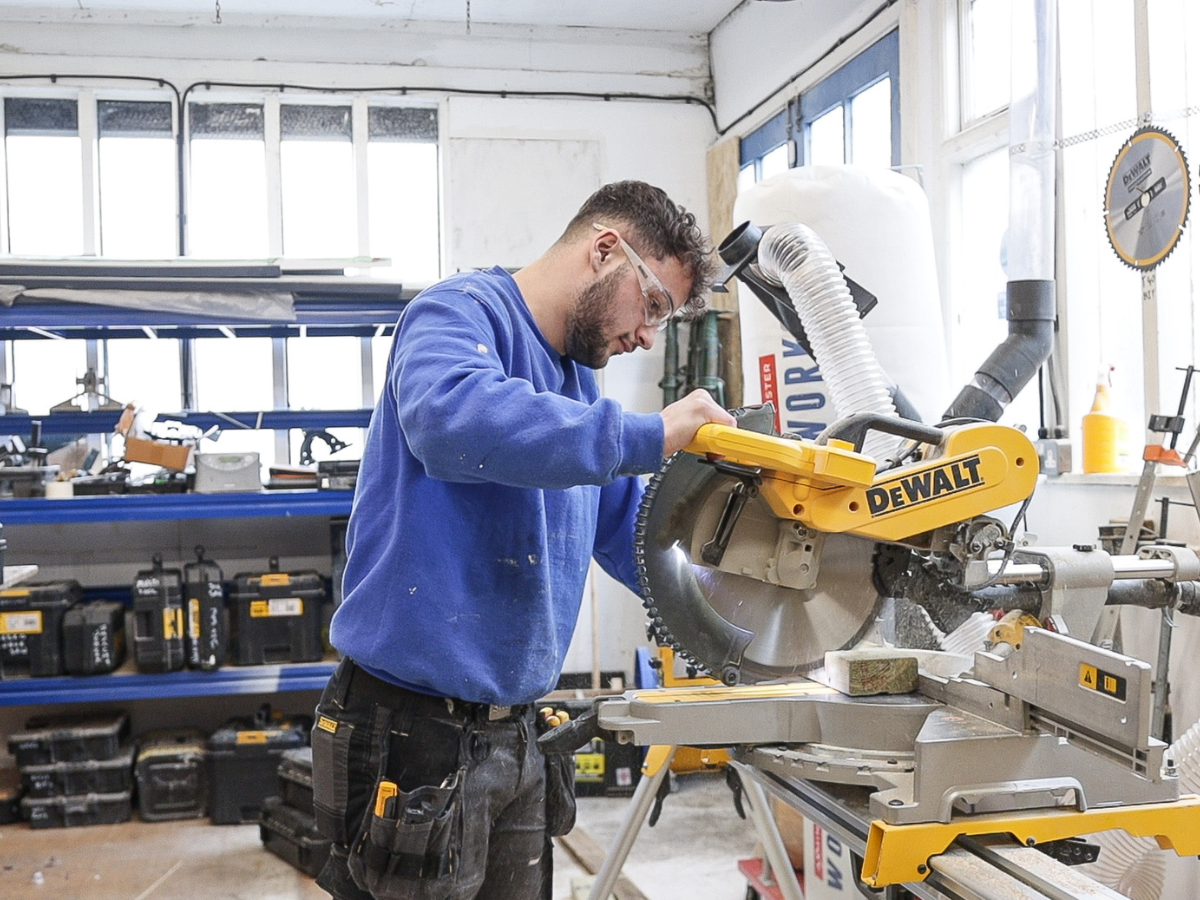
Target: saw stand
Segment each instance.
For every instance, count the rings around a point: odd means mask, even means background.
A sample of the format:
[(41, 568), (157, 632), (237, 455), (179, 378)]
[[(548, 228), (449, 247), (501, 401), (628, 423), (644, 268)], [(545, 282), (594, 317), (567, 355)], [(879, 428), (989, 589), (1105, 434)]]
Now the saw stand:
[[(772, 880), (784, 900), (806, 900), (770, 808), (770, 796), (794, 808), (829, 835), (848, 853), (849, 863), (843, 877), (856, 888), (846, 896), (896, 900), (908, 894), (925, 900), (1007, 900), (1016, 896), (1030, 900), (1127, 900), (1121, 895), (1080, 874), (1042, 851), (1006, 839), (960, 837), (948, 851), (930, 859), (930, 872), (924, 881), (870, 889), (857, 880), (867, 848), (872, 815), (863, 789), (782, 777), (736, 759), (729, 762), (741, 780), (746, 809), (762, 844), (766, 863), (762, 880)], [(589, 900), (609, 900), (627, 857), (663, 783), (677, 748), (673, 746), (649, 747), (644, 772), (588, 895)]]

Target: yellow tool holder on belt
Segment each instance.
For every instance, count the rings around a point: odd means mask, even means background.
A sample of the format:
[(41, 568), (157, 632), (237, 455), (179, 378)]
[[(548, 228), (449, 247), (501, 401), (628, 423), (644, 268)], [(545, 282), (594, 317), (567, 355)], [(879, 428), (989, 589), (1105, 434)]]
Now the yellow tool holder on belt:
[(959, 837), (1007, 833), (1026, 846), (1113, 829), (1122, 829), (1136, 837), (1154, 837), (1161, 849), (1173, 849), (1181, 856), (1200, 856), (1200, 796), (1186, 795), (1176, 801), (1080, 811), (1054, 810), (1031, 813), (985, 815), (954, 820), (950, 823), (926, 823), (895, 825), (876, 820), (870, 826), (862, 869), (862, 882), (875, 888), (924, 880), (930, 872), (929, 859), (945, 852)]

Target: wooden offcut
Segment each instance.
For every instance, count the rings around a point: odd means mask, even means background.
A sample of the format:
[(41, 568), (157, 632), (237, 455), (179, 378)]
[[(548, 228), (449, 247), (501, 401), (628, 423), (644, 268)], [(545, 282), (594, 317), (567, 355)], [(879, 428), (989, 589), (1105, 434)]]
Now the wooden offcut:
[[(576, 826), (570, 833), (554, 838), (562, 847), (566, 849), (585, 871), (592, 875), (596, 875), (603, 864), (606, 854), (604, 849), (580, 827)], [(618, 900), (649, 900), (625, 875), (619, 875), (611, 896)]]
[(908, 693), (916, 690), (918, 685), (918, 663), (916, 657), (902, 650), (880, 648), (829, 652), (825, 653), (824, 676), (819, 680), (842, 693), (853, 696)]

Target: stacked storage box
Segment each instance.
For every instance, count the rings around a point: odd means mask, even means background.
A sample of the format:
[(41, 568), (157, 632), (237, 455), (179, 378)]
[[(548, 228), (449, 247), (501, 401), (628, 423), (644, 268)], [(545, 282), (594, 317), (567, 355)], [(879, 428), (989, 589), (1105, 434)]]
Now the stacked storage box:
[(133, 781), (133, 752), (122, 743), (129, 730), (128, 718), (122, 713), (106, 715), (29, 720), (24, 731), (9, 737), (8, 746), (20, 769), (25, 795), (20, 803), (22, 816), (35, 828), (57, 827), (124, 822), (130, 818)]
[(330, 850), (330, 841), (319, 834), (314, 817), (312, 783), (312, 757), (310, 747), (284, 752), (278, 770), (280, 796), (266, 799), (263, 805), (260, 823), (260, 837), (266, 849), (313, 877), (317, 876), (328, 858)]
[(239, 665), (254, 665), (319, 661), (323, 654), (321, 639), (321, 605), (325, 597), (324, 581), (315, 570), (286, 573), (278, 571), (278, 558), (271, 558), (269, 573), (241, 573), (233, 579), (230, 597), (230, 611), (232, 622), (232, 645), (234, 662)]
[(261, 715), (256, 719), (235, 719), (227, 723), (210, 737), (207, 743), (208, 756), (209, 816), (213, 824), (259, 822), (264, 800), (276, 793), (277, 771), (284, 752), (307, 746), (310, 721), (299, 719), (272, 719)]
[(198, 731), (186, 730), (151, 732), (140, 739), (135, 769), (139, 811), (144, 821), (161, 821), (201, 817), (205, 814), (207, 799), (205, 748), (204, 737)]

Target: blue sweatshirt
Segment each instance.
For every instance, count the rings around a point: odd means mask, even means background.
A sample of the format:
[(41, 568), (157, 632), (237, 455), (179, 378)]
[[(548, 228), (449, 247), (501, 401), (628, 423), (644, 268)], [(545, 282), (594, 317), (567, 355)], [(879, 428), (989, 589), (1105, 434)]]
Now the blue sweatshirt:
[(456, 275), (423, 292), (406, 307), (396, 329), (384, 388), (369, 427), (347, 535), (344, 601), (332, 620), (332, 645), (377, 677), (424, 693), (498, 705), (532, 702), (556, 685), (577, 619), (590, 557), (636, 592), (633, 529), (643, 487), (636, 475), (656, 470), (661, 463), (663, 429), (660, 415), (631, 413), (599, 394), (592, 370), (562, 356), (543, 337), (514, 280), (502, 268)]

